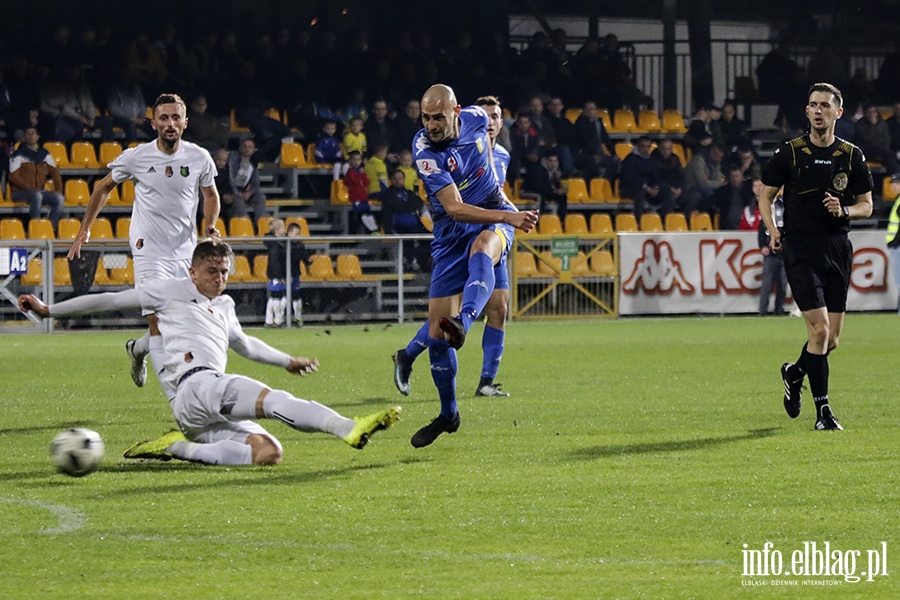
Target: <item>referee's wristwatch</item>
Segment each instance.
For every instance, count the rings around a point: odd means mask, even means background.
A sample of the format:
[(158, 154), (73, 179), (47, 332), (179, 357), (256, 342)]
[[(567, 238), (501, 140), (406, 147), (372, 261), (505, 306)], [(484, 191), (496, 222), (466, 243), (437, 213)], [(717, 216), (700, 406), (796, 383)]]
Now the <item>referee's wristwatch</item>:
[(849, 219), (850, 218), (849, 207), (845, 206), (842, 207), (842, 212), (844, 217)]

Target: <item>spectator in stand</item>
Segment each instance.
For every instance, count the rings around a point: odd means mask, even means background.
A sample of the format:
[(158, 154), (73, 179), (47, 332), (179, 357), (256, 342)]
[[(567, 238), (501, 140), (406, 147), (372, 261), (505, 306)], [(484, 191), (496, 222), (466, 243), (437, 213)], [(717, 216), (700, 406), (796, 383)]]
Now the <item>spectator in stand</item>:
[(708, 145), (714, 143), (723, 146), (721, 142), (721, 133), (718, 127), (713, 121), (714, 115), (720, 110), (712, 104), (704, 104), (697, 108), (685, 134), (683, 138), (684, 142), (691, 151), (696, 154), (703, 150)]
[(753, 205), (755, 199), (751, 188), (744, 184), (743, 172), (740, 165), (729, 165), (726, 184), (720, 186), (714, 190), (705, 208), (711, 215), (719, 215), (719, 230), (738, 230), (739, 228), (744, 208)]
[(125, 67), (120, 70), (118, 79), (109, 88), (107, 94), (107, 105), (112, 127), (120, 127), (124, 133), (124, 147), (136, 140), (138, 131), (147, 136), (151, 133), (150, 121), (146, 116), (148, 106), (143, 93), (138, 83), (137, 73), (131, 68)]
[(267, 214), (266, 198), (261, 190), (259, 170), (253, 156), (256, 152), (256, 144), (252, 138), (247, 138), (240, 141), (239, 150), (230, 152), (228, 160), (228, 169), (230, 177), (232, 192), (238, 199), (242, 200), (246, 207), (252, 207), (254, 218), (257, 222)]
[(672, 193), (675, 203), (679, 203), (683, 189), (684, 183), (683, 169), (680, 158), (674, 154), (673, 149), (674, 144), (673, 140), (666, 138), (658, 140), (658, 146), (651, 154), (651, 158), (656, 161), (660, 174), (660, 179), (663, 184), (668, 186)]
[(543, 154), (545, 155), (552, 151), (559, 156), (560, 168), (565, 176), (569, 176), (574, 170), (574, 166), (570, 146), (560, 142), (550, 112), (545, 107), (542, 96), (533, 96), (530, 103), (532, 120), (532, 126), (536, 128), (544, 143)]
[(388, 118), (387, 120), (388, 108), (386, 100), (376, 100), (372, 106), (372, 112), (364, 124), (364, 130), (368, 145), (373, 148), (379, 144), (383, 144), (388, 147), (391, 142), (391, 133)]
[(408, 149), (402, 150), (399, 157), (400, 161), (398, 168), (403, 172), (405, 177), (404, 182), (404, 186), (409, 190), (417, 194), (419, 193), (419, 180), (418, 169), (414, 166), (412, 152)]
[(83, 139), (84, 129), (101, 131), (102, 140), (113, 140), (112, 129), (108, 119), (99, 117), (88, 87), (83, 80), (81, 67), (77, 65), (67, 67), (64, 78), (50, 77), (40, 89), (41, 103), (41, 111), (54, 120), (55, 139), (67, 143)]
[(641, 92), (636, 86), (630, 69), (620, 49), (617, 35), (610, 33), (604, 37), (602, 48), (600, 50), (600, 67), (603, 79), (606, 83), (610, 102), (606, 107), (610, 109), (621, 107), (628, 107), (636, 114), (641, 108), (652, 105), (652, 100)]
[(900, 101), (893, 103), (892, 110), (894, 114), (886, 120), (891, 140), (891, 149), (894, 153), (895, 159), (900, 151)]
[(410, 149), (414, 137), (422, 127), (420, 103), (418, 99), (412, 99), (406, 103), (403, 114), (398, 114), (393, 121), (393, 140), (391, 144), (391, 151), (398, 152)]
[(267, 257), (267, 301), (264, 322), (264, 327), (283, 327), (286, 308), (286, 257), (285, 244), (277, 239), (285, 236), (286, 230), (284, 221), (279, 218), (273, 218), (269, 224), (269, 233), (265, 234), (263, 243), (266, 249)]
[[(39, 145), (39, 136), (35, 127), (27, 127), (24, 131), (24, 138), (18, 149), (14, 151), (10, 159), (9, 174), (9, 182), (11, 190), (11, 199), (15, 202), (27, 202), (29, 206), (29, 219), (40, 218), (42, 205), (49, 206), (49, 218), (55, 228), (58, 223), (64, 201), (62, 180), (58, 169), (50, 153)], [(44, 189), (46, 181), (53, 181), (54, 191)]]
[(742, 231), (757, 231), (760, 224), (762, 222), (759, 209), (759, 199), (764, 189), (764, 187), (760, 179), (755, 179), (748, 182), (745, 179), (744, 184), (752, 193), (752, 200), (750, 204), (744, 207), (738, 229)]
[[(759, 315), (764, 316), (768, 314), (769, 300), (774, 288), (775, 298), (773, 315), (780, 316), (785, 314), (784, 306), (788, 285), (783, 254), (782, 252), (773, 252), (770, 247), (769, 233), (764, 222), (759, 218), (758, 229), (758, 245), (763, 258), (763, 266), (758, 309)], [(782, 227), (784, 208), (782, 196), (778, 195), (772, 205), (773, 218), (777, 227)]]
[[(6, 125), (11, 134), (10, 138), (20, 139), (25, 127), (30, 125), (35, 126), (36, 122), (30, 122), (29, 115), (30, 111), (39, 111), (41, 104), (37, 74), (24, 55), (13, 56), (9, 69), (5, 75), (6, 85), (9, 91), (10, 99), (10, 122)], [(45, 139), (51, 139), (55, 132), (42, 127), (38, 129), (38, 133)]]
[(387, 189), (389, 184), (388, 175), (388, 169), (386, 161), (388, 150), (387, 144), (381, 143), (372, 147), (373, 152), (367, 160), (365, 164), (365, 171), (369, 181), (368, 192), (370, 196)]
[(333, 164), (333, 180), (339, 180), (343, 174), (345, 164), (342, 159), (341, 143), (337, 135), (337, 122), (329, 118), (322, 126), (322, 129), (317, 139), (315, 146), (315, 159), (318, 164)]
[(710, 144), (702, 151), (694, 155), (684, 169), (685, 180), (681, 208), (686, 215), (690, 215), (693, 211), (705, 210), (708, 205), (708, 201), (715, 190), (723, 184), (723, 178), (721, 166), (724, 155), (722, 148), (718, 145)]
[(623, 197), (632, 199), (634, 203), (634, 212), (637, 219), (641, 217), (650, 205), (658, 211), (662, 217), (675, 209), (675, 197), (670, 187), (663, 181), (659, 166), (659, 162), (651, 157), (652, 140), (647, 136), (641, 136), (637, 141), (634, 151), (623, 160), (620, 175), (620, 190)]
[[(420, 196), (405, 187), (405, 176), (402, 170), (398, 169), (390, 174), (390, 186), (386, 189), (370, 196), (381, 201), (382, 205), (381, 219), (382, 229), (385, 234), (425, 234), (429, 233), (421, 221), (421, 217), (423, 213), (424, 203)], [(427, 245), (417, 241), (409, 240), (403, 242), (404, 269), (410, 271), (420, 270), (420, 265), (426, 265), (430, 250)]]
[(531, 113), (528, 108), (519, 109), (514, 125), (510, 130), (510, 163), (508, 174), (510, 178), (515, 179), (521, 176), (523, 171), (527, 172), (539, 163), (543, 151), (544, 141), (532, 123)]
[(220, 149), (227, 148), (229, 131), (227, 123), (223, 118), (216, 116), (209, 112), (207, 98), (203, 95), (196, 95), (189, 106), (188, 116), (189, 128), (185, 129), (184, 139), (197, 144), (213, 153)]
[(539, 196), (539, 210), (543, 215), (547, 210), (547, 202), (554, 202), (557, 207), (556, 213), (563, 222), (567, 213), (567, 193), (563, 181), (563, 176), (560, 168), (558, 155), (551, 151), (547, 156), (527, 168), (522, 187), (523, 192), (534, 194)]
[(574, 154), (575, 165), (579, 169), (586, 180), (596, 177), (603, 177), (613, 181), (617, 175), (620, 165), (620, 161), (615, 152), (614, 145), (602, 121), (598, 116), (597, 104), (591, 100), (584, 103), (582, 114), (578, 118), (574, 125), (577, 143)]
[(348, 159), (348, 169), (342, 178), (348, 190), (348, 199), (352, 206), (349, 216), (349, 234), (356, 235), (376, 232), (378, 227), (369, 205), (368, 196), (369, 179), (362, 164), (362, 156), (359, 151), (355, 150), (350, 152)]
[(881, 162), (887, 173), (891, 174), (897, 172), (898, 167), (895, 153), (891, 149), (891, 139), (888, 125), (881, 117), (878, 107), (873, 104), (865, 104), (863, 117), (856, 122), (854, 142), (862, 151), (867, 161)]
[(749, 182), (760, 179), (761, 175), (761, 167), (752, 146), (748, 145), (737, 148), (737, 152), (733, 155), (732, 162), (739, 165), (743, 172), (743, 177), (745, 182)]
[(749, 144), (750, 142), (747, 132), (747, 126), (745, 122), (736, 116), (736, 103), (732, 100), (726, 100), (722, 106), (721, 117), (718, 121), (718, 128), (722, 136), (723, 147), (730, 152), (734, 152), (739, 148)]
[[(577, 137), (574, 125), (565, 115), (565, 107), (562, 99), (558, 96), (554, 96), (549, 101), (544, 115), (544, 119), (553, 129), (556, 140), (556, 144), (555, 149), (561, 157), (561, 165), (565, 173), (572, 173), (574, 169), (573, 149), (577, 146)], [(567, 153), (569, 157), (568, 168), (561, 156)]]
[(350, 119), (349, 124), (344, 133), (343, 138), (342, 150), (344, 159), (349, 161), (350, 154), (355, 151), (360, 153), (361, 157), (368, 153), (367, 137), (363, 131), (364, 123), (363, 118), (355, 117)]

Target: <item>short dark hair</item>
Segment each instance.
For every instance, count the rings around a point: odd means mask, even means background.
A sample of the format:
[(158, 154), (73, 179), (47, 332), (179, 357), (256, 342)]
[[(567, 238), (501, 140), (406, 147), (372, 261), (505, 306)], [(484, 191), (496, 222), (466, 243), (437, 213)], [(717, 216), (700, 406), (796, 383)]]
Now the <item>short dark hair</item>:
[(159, 95), (153, 105), (153, 112), (155, 113), (157, 107), (163, 104), (179, 104), (186, 113), (187, 107), (183, 99), (178, 94), (170, 93), (165, 93), (160, 95)]
[(288, 232), (293, 231), (302, 231), (301, 227), (298, 223), (294, 222), (293, 222), (288, 225), (287, 230)]
[(497, 97), (492, 95), (478, 97), (475, 101), (474, 104), (478, 106), (501, 106), (501, 103)]
[(809, 98), (813, 92), (823, 92), (832, 94), (836, 99), (838, 108), (842, 107), (843, 98), (839, 89), (832, 84), (825, 82), (818, 82), (812, 84), (809, 88), (807, 97)]
[(233, 263), (234, 254), (232, 249), (228, 243), (218, 238), (211, 237), (199, 240), (194, 250), (191, 262), (192, 266), (196, 266), (205, 261), (211, 258), (227, 258)]

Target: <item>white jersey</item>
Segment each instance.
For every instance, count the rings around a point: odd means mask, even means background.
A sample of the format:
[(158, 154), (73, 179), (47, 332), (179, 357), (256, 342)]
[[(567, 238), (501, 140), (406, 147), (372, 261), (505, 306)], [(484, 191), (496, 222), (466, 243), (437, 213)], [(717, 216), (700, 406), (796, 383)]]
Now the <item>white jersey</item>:
[(196, 367), (206, 367), (218, 373), (225, 373), (228, 346), (232, 340), (244, 335), (235, 313), (233, 299), (225, 294), (211, 300), (200, 293), (191, 279), (154, 279), (145, 281), (138, 287), (142, 308), (157, 314), (165, 346), (165, 356), (164, 373), (159, 375), (165, 389), (170, 386), (173, 391), (181, 374)]
[(117, 185), (128, 179), (135, 180), (135, 198), (129, 235), (132, 255), (166, 260), (191, 258), (197, 240), (196, 219), (201, 187), (212, 187), (217, 173), (214, 162), (207, 150), (193, 143), (181, 140), (177, 151), (169, 156), (158, 149), (156, 141), (143, 144), (124, 151), (109, 166), (113, 180)]

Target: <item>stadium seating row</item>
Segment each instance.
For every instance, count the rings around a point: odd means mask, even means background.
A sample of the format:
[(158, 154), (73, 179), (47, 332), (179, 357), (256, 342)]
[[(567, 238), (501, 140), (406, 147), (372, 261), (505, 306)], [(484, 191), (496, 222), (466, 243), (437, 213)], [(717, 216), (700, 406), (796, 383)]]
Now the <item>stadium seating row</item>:
[[(51, 239), (70, 240), (75, 238), (80, 227), (80, 220), (75, 218), (61, 218), (55, 232), (49, 219), (34, 219), (29, 221), (27, 235), (22, 222), (16, 218), (0, 219), (0, 240)], [(97, 217), (91, 228), (91, 240), (118, 239), (128, 239), (131, 217), (120, 217), (113, 228), (111, 221), (104, 217)], [(223, 236), (238, 238), (248, 238), (257, 237), (257, 232), (250, 218), (244, 217), (235, 217), (230, 219), (228, 228), (220, 217), (217, 221), (217, 228)], [(310, 235), (308, 223), (305, 217), (292, 216), (285, 218), (286, 226), (295, 223), (301, 227), (301, 236), (306, 237)], [(263, 236), (269, 232), (269, 224), (273, 217), (263, 217), (258, 224), (258, 236)]]
[(714, 227), (709, 213), (699, 212), (691, 215), (690, 222), (682, 213), (669, 213), (664, 220), (657, 213), (647, 213), (641, 216), (640, 223), (633, 213), (619, 213), (614, 218), (605, 212), (592, 214), (589, 222), (582, 213), (567, 213), (564, 224), (557, 215), (545, 214), (540, 216), (537, 228), (526, 234), (517, 232), (518, 236), (544, 235), (603, 234), (637, 232), (667, 232), (712, 231)]
[[(553, 257), (549, 250), (538, 253), (538, 258), (531, 252), (516, 252), (514, 265), (517, 278), (522, 279), (556, 277), (561, 270), (561, 259)], [(592, 253), (589, 260), (583, 251), (571, 259), (569, 267), (572, 275), (576, 277), (613, 277), (617, 272), (617, 268), (611, 252), (607, 250), (600, 250)]]

